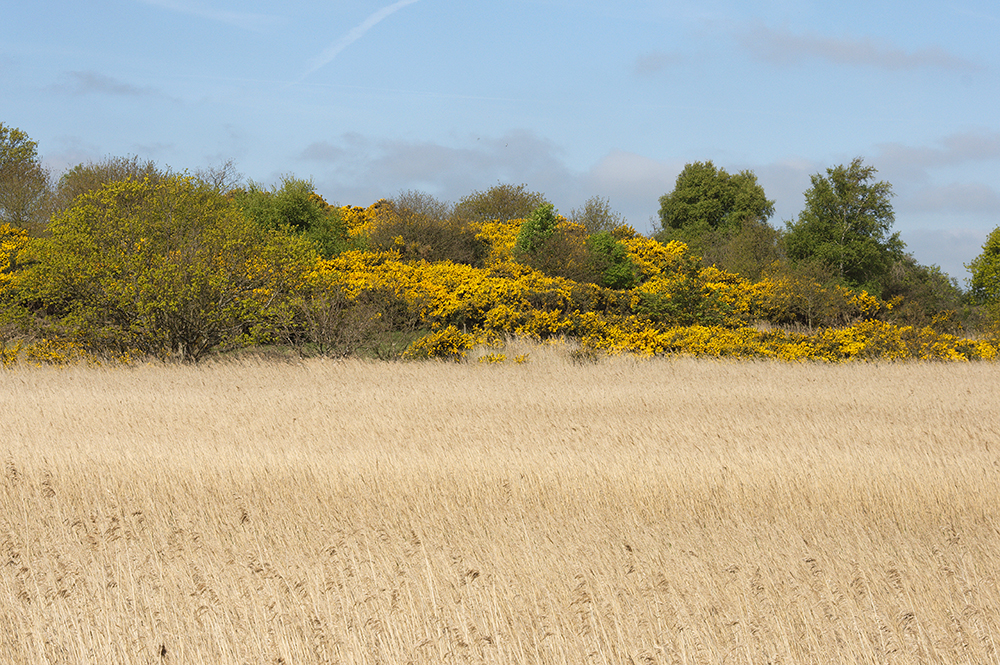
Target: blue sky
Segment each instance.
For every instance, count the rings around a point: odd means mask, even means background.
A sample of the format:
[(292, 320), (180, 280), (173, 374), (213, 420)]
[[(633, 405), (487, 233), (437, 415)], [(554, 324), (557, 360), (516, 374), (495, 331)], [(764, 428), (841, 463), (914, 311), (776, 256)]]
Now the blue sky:
[(174, 169), (195, 171), (231, 159), (248, 178), (269, 185), (285, 173), (311, 179), (330, 202), (362, 206), (413, 188), (450, 201), (505, 181), (545, 193), (564, 214), (593, 196), (606, 197), (640, 232), (652, 230), (660, 196), (670, 191), (684, 163), (709, 160), (731, 172), (751, 168), (776, 205), (775, 226), (798, 216), (811, 175), (860, 156), (894, 186), (895, 228), (920, 263), (937, 265), (964, 282), (965, 264), (979, 254), (986, 236), (1000, 221), (1000, 6), (984, 0), (948, 2), (807, 2), (514, 0), (496, 3), (449, 0), (354, 1), (114, 0), (75, 2), (0, 0), (0, 122), (27, 131), (54, 172), (110, 155), (138, 155)]

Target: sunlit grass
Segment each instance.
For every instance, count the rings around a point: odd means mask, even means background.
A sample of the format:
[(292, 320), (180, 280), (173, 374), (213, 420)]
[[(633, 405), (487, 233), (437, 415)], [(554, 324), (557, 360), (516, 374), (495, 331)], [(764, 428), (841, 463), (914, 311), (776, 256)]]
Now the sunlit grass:
[(0, 442), (0, 663), (207, 663), (998, 663), (1000, 536), (995, 508), (1000, 502), (1000, 376), (992, 364), (798, 364), (616, 359), (573, 362), (557, 348), (512, 344), (504, 362), (420, 363), (235, 361), (189, 366), (26, 368), (0, 373)]

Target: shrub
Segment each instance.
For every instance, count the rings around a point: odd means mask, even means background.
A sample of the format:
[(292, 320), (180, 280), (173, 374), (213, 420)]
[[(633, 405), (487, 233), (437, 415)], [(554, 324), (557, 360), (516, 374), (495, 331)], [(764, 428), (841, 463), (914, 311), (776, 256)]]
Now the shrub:
[(528, 218), (538, 208), (548, 203), (542, 193), (527, 191), (527, 185), (499, 184), (485, 191), (477, 191), (461, 199), (454, 209), (452, 214), (456, 219), (471, 222), (505, 221)]
[(304, 242), (263, 228), (246, 218), (229, 200), (191, 177), (171, 176), (156, 180), (114, 182), (78, 197), (67, 210), (52, 217), (49, 238), (33, 240), (27, 251), (34, 263), (25, 269), (19, 296), (39, 313), (55, 317), (71, 327), (82, 342), (94, 350), (127, 351), (197, 360), (215, 347), (245, 345), (270, 340), (290, 314), (289, 297), (316, 256)]
[(628, 289), (635, 285), (637, 278), (637, 270), (635, 265), (629, 257), (624, 245), (609, 231), (602, 231), (589, 236), (587, 245), (590, 252), (595, 272), (599, 277), (599, 283), (603, 286), (614, 289)]
[(445, 359), (457, 361), (462, 360), (468, 351), (474, 347), (477, 341), (475, 336), (461, 331), (453, 325), (429, 334), (412, 343), (403, 356), (412, 359)]
[(265, 229), (301, 236), (313, 244), (319, 254), (326, 259), (354, 247), (349, 235), (347, 225), (341, 215), (341, 208), (330, 205), (316, 193), (312, 181), (286, 176), (281, 179), (281, 186), (268, 190), (252, 182), (244, 189), (236, 189), (226, 194), (247, 217)]
[(382, 201), (377, 210), (375, 220), (368, 232), (368, 241), (373, 250), (397, 250), (402, 258), (424, 260), (432, 262), (448, 260), (455, 263), (476, 266), (482, 266), (488, 252), (488, 244), (478, 236), (478, 229), (468, 223), (452, 218), (439, 217), (431, 210), (410, 208), (393, 201)]

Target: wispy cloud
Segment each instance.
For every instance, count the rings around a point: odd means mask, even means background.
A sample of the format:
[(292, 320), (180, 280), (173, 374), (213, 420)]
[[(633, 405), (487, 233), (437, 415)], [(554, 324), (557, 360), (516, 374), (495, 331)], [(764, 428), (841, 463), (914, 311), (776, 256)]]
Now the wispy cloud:
[(363, 36), (368, 31), (380, 22), (402, 8), (419, 0), (399, 0), (393, 4), (383, 8), (372, 14), (361, 23), (331, 45), (318, 56), (308, 63), (307, 71), (300, 77), (300, 81), (331, 62), (345, 49)]
[(154, 96), (160, 94), (153, 89), (136, 86), (97, 72), (89, 71), (75, 71), (64, 74), (64, 83), (53, 86), (58, 90), (72, 95), (79, 96), (94, 94), (134, 97)]
[(908, 52), (888, 44), (876, 42), (870, 38), (835, 38), (814, 34), (801, 35), (760, 26), (742, 35), (739, 40), (744, 48), (759, 59), (776, 64), (787, 65), (797, 64), (810, 59), (824, 60), (837, 64), (853, 66), (865, 66), (889, 70), (909, 70), (931, 68), (959, 71), (975, 71), (982, 68), (976, 63), (954, 55), (938, 47), (930, 47)]
[(141, 3), (197, 17), (220, 22), (247, 30), (256, 31), (262, 31), (277, 22), (278, 18), (268, 15), (255, 13), (235, 12), (215, 9), (206, 5), (192, 2), (184, 2), (177, 0), (137, 0)]

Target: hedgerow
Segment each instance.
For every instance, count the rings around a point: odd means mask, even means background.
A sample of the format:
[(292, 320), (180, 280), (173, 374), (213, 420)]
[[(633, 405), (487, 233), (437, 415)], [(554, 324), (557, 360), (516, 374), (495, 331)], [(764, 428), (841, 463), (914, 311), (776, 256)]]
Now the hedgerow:
[[(11, 229), (0, 228), (0, 302), (9, 321), (26, 312), (37, 322), (33, 337), (7, 334), (0, 340), (0, 358), (5, 366), (23, 360), (53, 362), (105, 355), (190, 353), (279, 340), (324, 355), (383, 354), (383, 338), (392, 346), (405, 331), (405, 358), (465, 358), (472, 349), (512, 337), (577, 340), (583, 354), (684, 355), (719, 358), (768, 358), (788, 361), (925, 360), (995, 360), (1000, 346), (997, 334), (971, 339), (939, 327), (898, 325), (887, 320), (898, 301), (886, 302), (865, 291), (824, 284), (806, 273), (792, 274), (775, 267), (754, 281), (702, 263), (682, 242), (661, 243), (622, 226), (603, 233), (598, 241), (587, 241), (582, 226), (559, 220), (550, 236), (578, 237), (572, 260), (583, 266), (588, 251), (602, 253), (591, 278), (583, 278), (555, 253), (544, 261), (516, 249), (525, 220), (462, 221), (463, 247), (480, 247), (472, 258), (452, 247), (434, 248), (440, 233), (425, 233), (424, 220), (402, 220), (387, 203), (336, 209), (353, 248), (325, 258), (304, 249), (300, 240), (248, 225), (239, 211), (186, 179), (169, 179), (161, 183), (115, 184), (85, 200), (54, 221), (51, 239), (32, 239)], [(212, 217), (196, 217), (192, 207), (188, 235), (178, 237), (162, 224), (169, 197), (211, 207)], [(398, 244), (385, 240), (397, 230), (418, 234)], [(134, 203), (131, 213), (113, 210), (119, 199)]]

